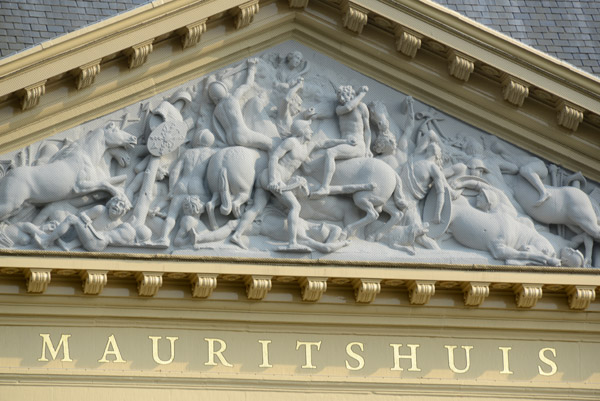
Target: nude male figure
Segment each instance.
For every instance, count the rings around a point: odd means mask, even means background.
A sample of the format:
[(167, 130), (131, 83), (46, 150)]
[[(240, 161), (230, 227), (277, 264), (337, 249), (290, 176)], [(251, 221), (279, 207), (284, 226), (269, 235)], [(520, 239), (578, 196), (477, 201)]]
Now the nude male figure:
[(225, 84), (221, 81), (212, 82), (208, 87), (208, 95), (216, 106), (213, 115), (215, 128), (220, 128), (224, 131), (226, 142), (232, 146), (236, 145), (254, 148), (266, 151), (270, 150), (272, 146), (272, 139), (258, 132), (254, 131), (247, 126), (243, 118), (242, 109), (241, 98), (251, 87), (254, 82), (258, 59), (252, 58), (247, 60), (248, 68), (248, 72), (246, 83), (240, 86), (231, 95)]
[(318, 147), (330, 148), (326, 151), (325, 162), (324, 176), (321, 187), (310, 195), (317, 197), (328, 195), (330, 191), (329, 187), (335, 171), (335, 161), (339, 159), (346, 159), (364, 157), (373, 157), (372, 153), (370, 149), (371, 141), (371, 132), (369, 124), (369, 112), (367, 107), (362, 101), (368, 90), (366, 86), (361, 87), (357, 95), (351, 86), (340, 86), (337, 91), (338, 101), (339, 104), (336, 108), (336, 113), (338, 117), (342, 139), (331, 139), (326, 141)]
[(192, 148), (185, 151), (172, 168), (169, 178), (169, 196), (171, 200), (163, 229), (161, 233), (161, 237), (156, 242), (162, 245), (170, 245), (169, 236), (176, 224), (177, 219), (182, 209), (182, 204), (187, 195), (193, 195), (198, 196), (204, 203), (211, 197), (205, 185), (206, 168), (211, 157), (217, 150), (211, 147), (214, 142), (214, 135), (208, 130), (205, 129), (195, 133), (192, 139)]
[(117, 195), (109, 200), (105, 206), (101, 205), (97, 205), (86, 211), (82, 212), (78, 215), (71, 215), (64, 220), (54, 231), (48, 234), (34, 236), (35, 241), (40, 247), (44, 249), (65, 234), (72, 227), (74, 227), (78, 238), (85, 249), (93, 252), (102, 251), (112, 244), (123, 245), (133, 245), (136, 235), (136, 230), (128, 223), (123, 223), (122, 218), (132, 206), (124, 195)]
[(231, 238), (232, 242), (242, 246), (241, 237), (250, 226), (256, 217), (265, 207), (269, 199), (268, 190), (281, 201), (289, 210), (288, 215), (289, 245), (279, 250), (302, 252), (310, 252), (311, 250), (308, 246), (300, 245), (297, 240), (299, 215), (301, 206), (297, 199), (295, 192), (298, 188), (308, 194), (308, 185), (304, 177), (292, 176), (308, 157), (316, 144), (311, 141), (313, 132), (309, 120), (296, 120), (291, 127), (291, 136), (280, 143), (276, 149), (270, 154), (268, 168), (264, 170), (258, 179), (253, 207), (244, 213), (236, 230)]

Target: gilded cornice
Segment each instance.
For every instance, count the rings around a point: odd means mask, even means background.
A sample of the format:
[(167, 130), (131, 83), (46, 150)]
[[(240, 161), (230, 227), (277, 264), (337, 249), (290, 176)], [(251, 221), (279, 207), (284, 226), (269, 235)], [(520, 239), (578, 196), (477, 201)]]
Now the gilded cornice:
[[(165, 278), (172, 282), (191, 283), (189, 290), (190, 297), (208, 299), (219, 285), (245, 285), (248, 300), (263, 301), (275, 285), (285, 292), (300, 296), (303, 302), (319, 302), (330, 286), (347, 290), (357, 304), (372, 303), (383, 290), (401, 299), (407, 299), (411, 305), (428, 305), (434, 297), (461, 296), (465, 306), (481, 308), (487, 298), (501, 296), (515, 301), (505, 303), (505, 308), (522, 308), (535, 309), (538, 301), (544, 295), (563, 298), (563, 304), (573, 310), (588, 309), (596, 297), (595, 292), (600, 285), (600, 272), (587, 268), (516, 266), (491, 266), (411, 263), (308, 260), (238, 258), (230, 257), (208, 257), (150, 254), (71, 253), (67, 256), (60, 252), (20, 251), (0, 250), (2, 261), (0, 275), (4, 280), (20, 278), (30, 293), (44, 293), (54, 278), (80, 278), (85, 294), (96, 297), (107, 284), (124, 285), (123, 281), (137, 284), (139, 297), (157, 296)], [(110, 270), (105, 270), (108, 260), (110, 260)]]

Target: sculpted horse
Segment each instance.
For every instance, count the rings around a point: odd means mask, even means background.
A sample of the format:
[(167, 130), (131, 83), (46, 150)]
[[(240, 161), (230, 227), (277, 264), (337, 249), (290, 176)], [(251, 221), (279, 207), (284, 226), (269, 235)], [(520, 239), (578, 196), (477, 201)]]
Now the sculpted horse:
[(521, 176), (517, 174), (514, 185), (514, 196), (527, 214), (537, 221), (548, 224), (563, 224), (579, 235), (572, 240), (576, 242), (581, 238), (580, 244), (585, 243), (585, 265), (590, 267), (592, 254), (593, 241), (600, 242), (600, 222), (588, 195), (580, 189), (568, 186), (560, 187), (544, 186), (550, 197), (538, 205), (539, 194), (528, 181)]
[[(516, 261), (523, 261), (540, 265), (559, 266), (561, 262), (556, 257), (555, 251), (550, 242), (533, 228), (526, 225), (506, 213), (500, 212), (485, 212), (472, 206), (465, 197), (455, 192), (452, 207), (452, 218), (448, 229), (457, 242), (469, 248), (490, 252), (494, 258), (505, 262)], [(482, 200), (478, 196), (478, 204)]]
[(36, 205), (40, 205), (84, 195), (96, 191), (103, 190), (115, 195), (123, 191), (113, 186), (118, 183), (124, 181), (125, 177), (110, 177), (109, 172), (102, 168), (104, 154), (108, 149), (119, 148), (131, 148), (138, 142), (136, 137), (118, 128), (112, 121), (103, 128), (95, 129), (83, 137), (57, 152), (46, 164), (35, 166), (23, 166), (12, 169), (5, 177), (0, 180), (0, 221), (9, 217), (15, 213), (26, 203)]
[[(353, 159), (341, 160), (336, 162), (336, 168), (331, 183), (330, 195), (341, 194), (351, 194), (354, 204), (366, 213), (364, 217), (346, 226), (345, 231), (348, 236), (352, 235), (360, 228), (378, 219), (382, 210), (389, 214), (390, 218), (383, 226), (369, 235), (367, 240), (378, 240), (394, 226), (399, 223), (403, 215), (402, 211), (406, 206), (402, 198), (402, 190), (400, 178), (393, 168), (381, 160), (374, 158), (355, 158)], [(323, 176), (323, 157), (317, 157), (304, 166), (304, 171), (314, 178)]]
[(213, 195), (211, 200), (205, 205), (211, 229), (216, 230), (217, 224), (214, 209), (220, 205), (221, 215), (228, 215), (233, 212), (235, 217), (240, 218), (242, 211), (242, 207), (251, 197), (256, 177), (267, 165), (267, 157), (266, 153), (255, 149), (238, 146), (224, 148), (218, 151), (212, 156), (208, 165), (206, 176), (209, 188)]

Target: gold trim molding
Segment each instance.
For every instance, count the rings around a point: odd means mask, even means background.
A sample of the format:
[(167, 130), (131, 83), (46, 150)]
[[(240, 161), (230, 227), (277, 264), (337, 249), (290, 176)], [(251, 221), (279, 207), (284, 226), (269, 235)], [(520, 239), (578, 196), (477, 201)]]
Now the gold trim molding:
[(253, 22), (254, 16), (258, 13), (259, 9), (259, 0), (252, 0), (238, 6), (231, 11), (234, 17), (234, 25), (236, 29), (240, 29), (244, 28), (248, 26)]

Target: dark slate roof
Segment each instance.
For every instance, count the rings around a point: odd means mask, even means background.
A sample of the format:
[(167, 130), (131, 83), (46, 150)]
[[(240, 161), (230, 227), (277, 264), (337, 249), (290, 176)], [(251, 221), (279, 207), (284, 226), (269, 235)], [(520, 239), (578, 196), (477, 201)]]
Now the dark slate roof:
[(99, 1), (81, 0), (0, 0), (0, 57), (4, 57), (33, 46), (42, 42), (86, 26), (149, 2), (149, 0), (105, 0)]
[(438, 3), (476, 21), (579, 68), (596, 75), (600, 75), (600, 0), (575, 0), (569, 1), (541, 0), (433, 0)]
[[(435, 0), (436, 2), (478, 22), (564, 61), (593, 74), (600, 75), (600, 0), (575, 0), (569, 1), (541, 0)], [(0, 57), (4, 57), (53, 38), (149, 2), (151, 0), (105, 0), (99, 1), (81, 0), (0, 0)]]

